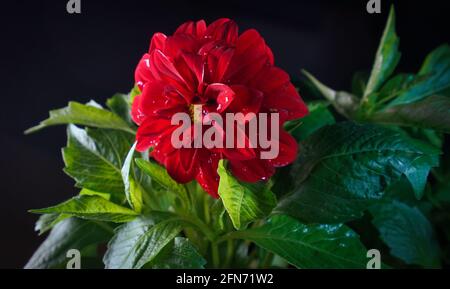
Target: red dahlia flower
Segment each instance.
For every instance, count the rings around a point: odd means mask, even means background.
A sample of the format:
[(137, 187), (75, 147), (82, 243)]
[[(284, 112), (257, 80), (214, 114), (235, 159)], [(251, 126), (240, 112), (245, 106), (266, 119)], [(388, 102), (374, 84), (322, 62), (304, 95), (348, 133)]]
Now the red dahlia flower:
[[(258, 32), (250, 28), (239, 36), (237, 24), (230, 19), (220, 19), (207, 26), (205, 21), (187, 22), (180, 26), (171, 37), (158, 32), (152, 37), (149, 51), (143, 56), (136, 69), (135, 80), (141, 92), (134, 100), (132, 110), (133, 119), (139, 127), (137, 133), (137, 151), (144, 151), (153, 146), (152, 157), (166, 168), (169, 174), (180, 183), (185, 183), (196, 179), (203, 188), (212, 196), (217, 197), (219, 177), (217, 173), (218, 160), (227, 159), (232, 173), (239, 179), (246, 182), (254, 182), (270, 178), (275, 173), (275, 168), (287, 165), (295, 159), (297, 151), (297, 142), (282, 128), (285, 121), (303, 117), (307, 114), (307, 108), (292, 83), (287, 73), (274, 65), (274, 60), (272, 52)], [(171, 133), (178, 127), (171, 124), (171, 117), (178, 112), (192, 113), (192, 104), (202, 104), (205, 111), (223, 114), (230, 112), (279, 113), (280, 120), (279, 149), (278, 157), (271, 159), (260, 159), (261, 148), (230, 149), (226, 148), (173, 148), (171, 141)]]

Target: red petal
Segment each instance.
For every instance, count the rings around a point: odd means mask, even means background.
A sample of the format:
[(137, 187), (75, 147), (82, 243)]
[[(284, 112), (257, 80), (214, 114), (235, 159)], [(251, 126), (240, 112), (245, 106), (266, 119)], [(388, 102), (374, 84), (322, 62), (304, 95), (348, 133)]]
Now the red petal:
[(219, 176), (217, 172), (218, 164), (220, 158), (218, 154), (212, 153), (204, 149), (200, 158), (198, 173), (196, 179), (203, 189), (214, 198), (218, 198), (219, 196), (218, 194)]
[(263, 92), (265, 96), (263, 102), (263, 106), (269, 109), (278, 111), (280, 114), (280, 119), (283, 124), (285, 121), (303, 117), (308, 114), (308, 109), (295, 88), (290, 81), (289, 75), (281, 69), (276, 67), (264, 67), (258, 74), (250, 84), (254, 87), (256, 87)]
[(287, 165), (291, 163), (295, 160), (297, 156), (298, 146), (297, 141), (289, 134), (280, 127), (279, 146), (279, 154), (275, 159), (269, 160), (268, 159), (269, 163), (275, 167), (282, 167)]
[(139, 95), (135, 97), (131, 108), (131, 115), (133, 120), (137, 125), (141, 125), (144, 120), (145, 120), (146, 116), (141, 110), (141, 100), (142, 96), (140, 95)]
[[(162, 119), (153, 119), (147, 118), (139, 127), (137, 131), (136, 137), (137, 143), (136, 150), (142, 152), (146, 150), (150, 147), (158, 144), (161, 136), (168, 132), (173, 130), (171, 125), (170, 120)], [(170, 138), (169, 141), (170, 144)]]
[(272, 51), (270, 47), (266, 45), (266, 54), (268, 58), (268, 60), (271, 66), (272, 65), (273, 67), (274, 63), (274, 56)]
[(255, 89), (250, 88), (246, 86), (240, 85), (234, 85), (230, 88), (235, 92), (235, 96), (233, 101), (229, 107), (228, 111), (236, 113), (241, 112), (245, 114), (252, 112), (257, 114), (260, 110), (263, 99), (263, 93)]
[(259, 181), (265, 181), (269, 179), (275, 172), (274, 166), (271, 166), (267, 160), (253, 159), (254, 160), (241, 161), (229, 160), (229, 167), (233, 174), (235, 176), (242, 181), (249, 182), (253, 183)]
[(172, 115), (178, 112), (182, 112), (186, 110), (186, 103), (183, 97), (174, 89), (170, 86), (164, 85), (164, 83), (160, 81), (155, 81), (144, 86), (139, 102), (134, 101), (133, 106), (138, 105), (139, 107), (136, 112), (133, 108), (132, 112), (133, 120), (135, 117), (135, 112), (138, 116), (145, 115), (143, 116), (160, 117), (170, 119)]
[(166, 41), (165, 49), (163, 50), (164, 54), (173, 58), (177, 57), (181, 52), (197, 53), (199, 49), (201, 44), (194, 36), (186, 34), (180, 34), (168, 37)]
[(234, 54), (234, 48), (228, 48), (223, 51), (218, 58), (216, 68), (214, 80), (218, 82), (222, 80), (225, 73), (231, 61), (232, 57)]
[(171, 126), (171, 127), (161, 134), (159, 138), (155, 143), (153, 151), (151, 152), (151, 156), (161, 164), (165, 166), (165, 162), (166, 158), (176, 150), (172, 145), (171, 140), (172, 135), (173, 131), (177, 128), (175, 126)]
[(187, 22), (179, 26), (175, 32), (174, 35), (181, 34), (187, 34), (195, 36), (199, 38), (203, 36), (206, 30), (206, 24), (204, 20), (200, 20), (195, 23), (192, 21)]
[(211, 99), (216, 101), (218, 105), (217, 108), (217, 112), (221, 113), (222, 112), (228, 107), (233, 100), (235, 95), (235, 94), (232, 89), (228, 86), (224, 84), (218, 83), (214, 83), (209, 85), (208, 86), (204, 94), (206, 100)]
[[(232, 148), (227, 148), (219, 149), (219, 150), (227, 159), (232, 160), (249, 160), (253, 159), (257, 157), (257, 154), (254, 148), (250, 147), (250, 141), (244, 130), (242, 130), (235, 122), (235, 126), (234, 131), (235, 131), (234, 140), (234, 144)], [(238, 131), (242, 133), (239, 135), (244, 135), (244, 148), (238, 148), (237, 143), (238, 145), (238, 135), (237, 133)]]
[(166, 159), (164, 164), (169, 174), (172, 178), (178, 182), (183, 183), (189, 182), (193, 180), (197, 174), (198, 170), (198, 162), (197, 157), (198, 153), (198, 149), (190, 148), (182, 148), (180, 149), (176, 149), (172, 154), (168, 155)]
[(194, 92), (202, 82), (203, 84), (204, 72), (204, 64), (203, 60), (201, 56), (193, 53), (182, 52), (176, 61), (176, 65), (177, 69), (189, 85), (189, 89)]
[(151, 71), (150, 70), (150, 55), (148, 54), (144, 54), (137, 66), (135, 72), (135, 82), (139, 87), (142, 92), (142, 88), (146, 83), (154, 80), (154, 78)]
[(231, 20), (226, 18), (222, 18), (215, 21), (208, 26), (205, 33), (205, 37), (210, 39), (223, 41), (230, 45), (234, 45), (238, 37), (238, 27), (235, 22)]
[(256, 74), (265, 66), (270, 64), (271, 59), (269, 58), (264, 40), (256, 30), (251, 29), (246, 31), (241, 35), (239, 37), (236, 44), (236, 48), (232, 59), (224, 78), (231, 81), (231, 83), (240, 84), (244, 84), (255, 77)]
[(193, 96), (192, 92), (189, 90), (188, 85), (172, 63), (166, 55), (159, 50), (154, 50), (150, 56), (152, 66), (150, 68), (155, 78), (163, 81), (173, 85), (181, 94), (185, 98), (188, 103), (190, 103)]
[(153, 50), (158, 49), (162, 51), (164, 51), (167, 37), (165, 34), (161, 33), (155, 33), (152, 38), (151, 41), (149, 51), (150, 54)]
[(229, 65), (234, 54), (234, 49), (227, 46), (224, 46), (219, 43), (215, 41), (210, 41), (205, 44), (199, 49), (198, 54), (206, 58), (206, 62), (208, 67), (206, 76), (207, 82), (211, 83), (214, 82), (223, 82), (223, 77), (228, 68)]

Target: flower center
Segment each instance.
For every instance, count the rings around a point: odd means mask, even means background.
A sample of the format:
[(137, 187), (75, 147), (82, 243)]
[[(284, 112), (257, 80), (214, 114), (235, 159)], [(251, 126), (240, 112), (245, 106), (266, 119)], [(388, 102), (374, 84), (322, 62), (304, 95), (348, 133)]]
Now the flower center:
[(201, 123), (202, 121), (202, 105), (200, 104), (190, 104), (188, 109), (189, 111), (189, 115), (193, 123)]

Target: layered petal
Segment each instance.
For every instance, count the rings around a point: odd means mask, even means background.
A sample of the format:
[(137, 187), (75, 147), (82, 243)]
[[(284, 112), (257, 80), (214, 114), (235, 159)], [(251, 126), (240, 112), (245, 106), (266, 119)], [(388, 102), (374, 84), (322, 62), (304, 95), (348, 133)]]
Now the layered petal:
[(251, 82), (251, 86), (255, 87), (264, 93), (263, 106), (269, 110), (273, 111), (277, 111), (280, 115), (282, 122), (303, 117), (309, 113), (306, 105), (293, 85), (290, 81), (289, 75), (281, 69), (276, 67), (264, 67)]
[(266, 181), (275, 173), (275, 169), (267, 160), (256, 159), (240, 161), (236, 160), (229, 160), (229, 167), (234, 176), (235, 176), (242, 181), (252, 183), (260, 181)]
[(237, 41), (238, 35), (238, 28), (237, 24), (233, 21), (227, 18), (222, 18), (215, 21), (208, 26), (205, 33), (205, 38), (214, 40), (223, 41), (229, 45), (233, 45)]
[(196, 176), (198, 172), (198, 149), (192, 148), (181, 148), (175, 150), (170, 154), (167, 155), (164, 161), (164, 165), (166, 168), (170, 176), (175, 180), (180, 183), (186, 183), (192, 181)]
[[(236, 23), (230, 19), (221, 18), (207, 26), (203, 20), (183, 23), (171, 37), (157, 32), (152, 38), (149, 50), (141, 59), (135, 71), (135, 80), (142, 94), (135, 97), (132, 107), (132, 118), (139, 127), (137, 133), (137, 150), (144, 151), (153, 146), (151, 156), (166, 168), (170, 176), (180, 183), (186, 183), (195, 179), (207, 193), (217, 198), (219, 179), (217, 168), (220, 159), (228, 159), (231, 172), (241, 181), (250, 182), (267, 181), (275, 172), (275, 168), (288, 165), (295, 160), (298, 148), (297, 141), (282, 128), (285, 121), (305, 116), (308, 112), (307, 108), (286, 72), (274, 66), (274, 57), (272, 51), (258, 32), (252, 28), (239, 35)], [(186, 113), (192, 124), (183, 129), (191, 148), (172, 145), (172, 135), (179, 126), (170, 124), (172, 117), (180, 112)], [(268, 139), (272, 147), (261, 143), (260, 137), (266, 137), (259, 130), (266, 127), (259, 122), (265, 120), (260, 113), (279, 113), (279, 123), (268, 122), (266, 126)], [(197, 129), (199, 122), (195, 122), (198, 105), (201, 105), (201, 135)], [(194, 148), (193, 144), (197, 143), (198, 137), (209, 144)], [(227, 113), (234, 113), (235, 118), (231, 124), (227, 123)], [(272, 150), (274, 144), (278, 144), (278, 150)], [(236, 117), (241, 118), (242, 123), (236, 122)], [(274, 128), (279, 129), (279, 134), (274, 133)], [(257, 136), (252, 135), (256, 126)], [(222, 117), (221, 121), (217, 120), (218, 115)], [(266, 154), (274, 151), (273, 156)]]
[(206, 29), (206, 22), (203, 20), (201, 20), (196, 22), (192, 21), (191, 21), (184, 23), (178, 27), (174, 34), (175, 35), (186, 34), (194, 36), (198, 38), (203, 37), (205, 33)]
[(203, 150), (201, 155), (199, 164), (198, 173), (196, 179), (203, 189), (214, 198), (218, 198), (219, 196), (217, 192), (219, 183), (219, 176), (217, 172), (218, 167), (218, 163), (220, 159), (220, 155), (215, 153), (211, 153), (207, 150)]

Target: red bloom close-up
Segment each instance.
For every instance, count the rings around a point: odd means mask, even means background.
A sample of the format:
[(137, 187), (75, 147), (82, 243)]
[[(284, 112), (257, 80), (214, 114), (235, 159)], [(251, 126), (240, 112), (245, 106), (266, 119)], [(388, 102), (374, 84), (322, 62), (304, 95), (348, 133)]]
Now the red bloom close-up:
[[(275, 172), (275, 168), (289, 165), (296, 157), (298, 148), (295, 139), (282, 128), (286, 121), (304, 117), (308, 112), (307, 108), (291, 81), (287, 73), (274, 65), (274, 57), (271, 50), (257, 31), (251, 28), (239, 35), (237, 23), (229, 19), (220, 19), (208, 25), (203, 21), (183, 23), (171, 37), (158, 32), (153, 35), (148, 53), (144, 54), (136, 69), (135, 81), (141, 93), (135, 98), (132, 108), (132, 118), (139, 127), (136, 135), (138, 151), (144, 151), (153, 146), (151, 156), (166, 168), (171, 177), (183, 184), (195, 179), (212, 197), (217, 197), (219, 178), (217, 171), (219, 159), (226, 159), (230, 170), (240, 181), (255, 182), (269, 179)], [(196, 104), (201, 104), (205, 112), (214, 112), (223, 115), (228, 112), (235, 113), (278, 113), (280, 118), (279, 127), (279, 155), (273, 159), (263, 159), (259, 156), (263, 148), (174, 148), (171, 142), (171, 135), (177, 127), (171, 124), (171, 117), (178, 112), (192, 113), (192, 106)]]

